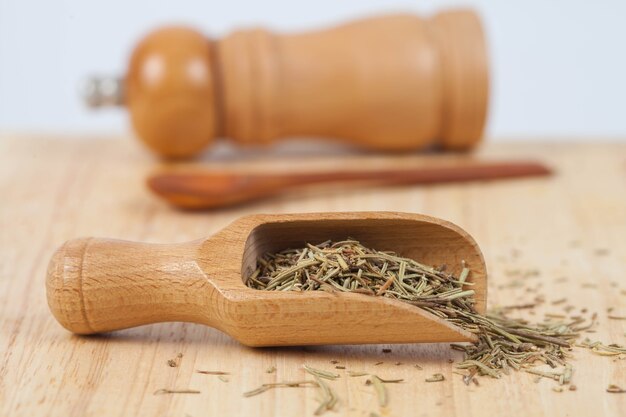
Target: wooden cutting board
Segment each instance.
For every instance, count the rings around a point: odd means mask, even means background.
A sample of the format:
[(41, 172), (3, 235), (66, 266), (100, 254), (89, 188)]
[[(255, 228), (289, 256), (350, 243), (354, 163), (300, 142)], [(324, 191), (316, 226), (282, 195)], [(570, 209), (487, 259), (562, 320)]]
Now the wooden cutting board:
[[(528, 318), (542, 320), (544, 312), (561, 313), (565, 304), (598, 312), (598, 331), (587, 335), (594, 340), (626, 344), (626, 321), (607, 318), (607, 308), (613, 307), (613, 315), (626, 315), (626, 144), (593, 142), (571, 144), (523, 143), (485, 145), (480, 154), (492, 157), (534, 157), (543, 159), (558, 171), (552, 179), (528, 179), (489, 183), (377, 189), (319, 189), (222, 211), (198, 213), (177, 212), (151, 196), (142, 183), (156, 161), (128, 139), (103, 138), (33, 137), (4, 135), (0, 140), (0, 388), (0, 416), (134, 416), (138, 415), (199, 416), (261, 416), (312, 415), (317, 406), (315, 388), (280, 388), (246, 399), (241, 394), (266, 382), (304, 379), (303, 364), (332, 371), (337, 364), (349, 370), (371, 372), (383, 378), (403, 378), (405, 383), (388, 385), (390, 406), (381, 412), (372, 387), (364, 385), (366, 377), (345, 377), (345, 370), (337, 370), (343, 377), (331, 383), (340, 398), (337, 415), (369, 416), (371, 412), (392, 416), (507, 415), (511, 416), (624, 415), (626, 395), (606, 393), (609, 383), (626, 388), (626, 361), (597, 356), (577, 348), (573, 353), (575, 392), (554, 392), (555, 382), (544, 379), (535, 384), (533, 375), (517, 373), (499, 380), (480, 378), (480, 386), (465, 386), (448, 360), (461, 358), (445, 344), (254, 349), (245, 347), (215, 329), (191, 324), (172, 323), (142, 327), (99, 337), (75, 337), (60, 327), (52, 317), (45, 302), (44, 273), (53, 249), (66, 239), (90, 235), (156, 242), (180, 242), (207, 236), (244, 214), (326, 211), (387, 210), (424, 213), (454, 221), (475, 237), (484, 252), (490, 274), (489, 305), (523, 304), (542, 294), (547, 302)], [(420, 163), (420, 156), (387, 157), (317, 154), (295, 162), (288, 161), (295, 151), (287, 149), (253, 162), (249, 153), (239, 160), (227, 153), (231, 166), (309, 169), (321, 166), (385, 165), (406, 166)], [(156, 389), (198, 389), (199, 394), (153, 395)], [(228, 383), (212, 375), (199, 374), (196, 370), (229, 371)], [(423, 380), (435, 373), (443, 373), (446, 381), (430, 384)], [(169, 367), (167, 361), (183, 353), (179, 367)], [(276, 367), (275, 373), (265, 373), (269, 367)], [(564, 304), (551, 303), (567, 297)], [(225, 163), (212, 160), (213, 167)]]

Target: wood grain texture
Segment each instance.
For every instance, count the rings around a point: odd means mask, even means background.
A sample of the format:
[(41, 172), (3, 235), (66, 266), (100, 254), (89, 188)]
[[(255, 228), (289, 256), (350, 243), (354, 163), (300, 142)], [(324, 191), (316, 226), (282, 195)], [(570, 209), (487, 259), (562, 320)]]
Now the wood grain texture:
[[(353, 345), (288, 348), (247, 348), (221, 332), (206, 326), (180, 323), (157, 324), (94, 337), (73, 336), (56, 323), (47, 306), (44, 286), (48, 260), (61, 241), (82, 236), (104, 236), (157, 243), (190, 241), (214, 234), (237, 218), (251, 213), (374, 210), (418, 212), (451, 220), (469, 232), (481, 246), (489, 271), (489, 305), (522, 304), (543, 293), (548, 301), (531, 319), (541, 320), (542, 312), (562, 312), (550, 302), (565, 297), (576, 309), (587, 308), (600, 314), (597, 332), (587, 336), (607, 342), (625, 343), (626, 321), (607, 319), (606, 308), (613, 307), (616, 315), (626, 312), (623, 266), (626, 262), (626, 146), (622, 144), (524, 144), (490, 145), (481, 150), (481, 156), (503, 158), (516, 157), (543, 158), (558, 174), (550, 178), (512, 180), (508, 182), (350, 190), (343, 188), (308, 190), (293, 196), (210, 213), (177, 212), (152, 197), (143, 185), (155, 161), (126, 139), (81, 141), (64, 138), (32, 138), (5, 135), (0, 141), (0, 349), (0, 415), (20, 416), (251, 415), (269, 416), (312, 415), (317, 405), (313, 388), (272, 390), (254, 398), (243, 398), (241, 393), (265, 382), (303, 379), (302, 364), (332, 370), (332, 359), (352, 370), (373, 372), (384, 378), (404, 378), (406, 383), (389, 385), (389, 415), (447, 416), (451, 415), (572, 416), (621, 416), (626, 406), (626, 396), (604, 392), (609, 383), (626, 386), (625, 363), (574, 350), (574, 392), (553, 393), (553, 381), (534, 383), (532, 375), (514, 374), (499, 381), (482, 379), (480, 387), (466, 387), (447, 360), (461, 357), (445, 344)], [(425, 156), (310, 156), (291, 163), (294, 150), (284, 149), (257, 162), (225, 154), (228, 164), (209, 156), (216, 167), (265, 167), (306, 170), (324, 166), (410, 166), (425, 162)], [(362, 379), (343, 377), (331, 383), (342, 400), (337, 415), (364, 416), (378, 409), (375, 395)], [(536, 293), (519, 286), (511, 271), (537, 269), (540, 275), (523, 278)], [(152, 395), (160, 388), (192, 388), (202, 392), (195, 395)], [(231, 371), (227, 384), (212, 376), (195, 373), (196, 369)], [(445, 374), (445, 383), (424, 383), (424, 379), (436, 372)], [(180, 367), (172, 368), (165, 362), (183, 352)], [(269, 366), (277, 366), (276, 374), (264, 373)], [(391, 347), (392, 353), (381, 353), (382, 347)]]
[(296, 34), (277, 34), (264, 29), (240, 29), (218, 40), (208, 40), (198, 31), (182, 27), (161, 28), (141, 40), (133, 53), (126, 76), (126, 103), (136, 132), (141, 140), (157, 153), (166, 157), (191, 157), (220, 137), (229, 138), (241, 145), (263, 145), (287, 138), (310, 136), (340, 141), (356, 147), (388, 151), (405, 151), (439, 146), (447, 149), (464, 150), (474, 147), (482, 137), (488, 102), (488, 62), (484, 37), (478, 16), (470, 10), (449, 10), (428, 18), (407, 14), (381, 16), (348, 23), (332, 28)]

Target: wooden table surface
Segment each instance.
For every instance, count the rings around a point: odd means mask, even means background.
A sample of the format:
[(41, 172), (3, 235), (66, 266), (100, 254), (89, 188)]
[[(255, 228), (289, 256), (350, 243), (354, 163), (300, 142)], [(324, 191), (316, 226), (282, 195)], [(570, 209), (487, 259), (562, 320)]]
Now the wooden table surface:
[[(175, 211), (150, 195), (142, 181), (158, 162), (131, 140), (108, 138), (85, 140), (57, 137), (34, 138), (5, 135), (0, 140), (0, 416), (17, 416), (310, 416), (317, 407), (315, 388), (279, 388), (248, 399), (241, 394), (266, 382), (303, 379), (302, 364), (331, 370), (334, 359), (349, 370), (371, 372), (385, 378), (404, 378), (404, 383), (389, 385), (390, 406), (380, 411), (373, 388), (364, 384), (365, 379), (345, 376), (331, 383), (341, 398), (336, 415), (369, 416), (371, 412), (392, 416), (506, 415), (511, 416), (624, 416), (626, 394), (606, 393), (609, 383), (626, 388), (626, 362), (574, 349), (574, 391), (554, 392), (555, 382), (544, 379), (535, 384), (532, 374), (516, 373), (498, 380), (482, 378), (479, 386), (465, 386), (449, 360), (461, 358), (445, 344), (342, 346), (255, 349), (241, 346), (226, 335), (205, 326), (180, 323), (152, 325), (96, 337), (75, 337), (59, 326), (47, 308), (44, 283), (46, 267), (53, 250), (67, 239), (82, 236), (97, 236), (156, 242), (180, 242), (207, 236), (244, 214), (324, 211), (387, 210), (423, 213), (453, 221), (473, 235), (483, 250), (489, 270), (489, 306), (519, 304), (543, 295), (547, 301), (530, 318), (541, 320), (544, 312), (562, 313), (563, 304), (554, 305), (550, 302), (567, 297), (566, 305), (598, 313), (599, 325), (587, 336), (609, 343), (625, 344), (626, 320), (608, 319), (607, 308), (613, 308), (613, 315), (626, 315), (626, 144), (612, 143), (545, 144), (541, 143), (487, 144), (478, 153), (490, 157), (539, 157), (557, 170), (556, 177), (423, 187), (318, 189), (231, 209), (204, 213)], [(419, 156), (334, 155), (327, 153), (300, 158), (297, 167), (384, 165), (404, 166), (423, 162)], [(254, 161), (249, 152), (240, 158), (226, 152), (221, 159), (207, 158), (211, 166), (293, 168), (294, 150), (285, 150)], [(199, 389), (200, 394), (153, 395), (155, 389)], [(217, 370), (231, 372), (227, 383), (215, 376), (199, 374), (195, 370)], [(446, 380), (435, 384), (423, 381), (434, 373), (442, 373)], [(179, 353), (184, 354), (179, 367), (169, 367), (167, 363)], [(522, 281), (515, 271), (539, 271)], [(273, 365), (277, 372), (265, 373)]]

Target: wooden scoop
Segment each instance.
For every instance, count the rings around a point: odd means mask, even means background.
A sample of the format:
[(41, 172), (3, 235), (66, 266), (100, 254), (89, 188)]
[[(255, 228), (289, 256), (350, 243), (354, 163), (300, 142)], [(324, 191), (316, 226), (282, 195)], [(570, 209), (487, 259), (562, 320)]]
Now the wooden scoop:
[(423, 215), (385, 212), (254, 215), (239, 219), (212, 237), (182, 244), (152, 244), (92, 238), (70, 240), (57, 250), (50, 262), (47, 275), (47, 298), (52, 313), (65, 328), (80, 335), (112, 331), (156, 322), (179, 321), (199, 323), (214, 327), (251, 346), (474, 341), (472, 334), (421, 309), (393, 299), (353, 293), (301, 292), (288, 291), (278, 292), (255, 290), (244, 285), (243, 279), (256, 269), (256, 260), (260, 255), (327, 239), (339, 240), (350, 236), (375, 249), (393, 251), (431, 265), (447, 265), (449, 271), (458, 274), (463, 260), (471, 270), (468, 282), (473, 282), (476, 293), (476, 310), (485, 311), (487, 284), (486, 269), (482, 255), (476, 243), (465, 231), (446, 221)]

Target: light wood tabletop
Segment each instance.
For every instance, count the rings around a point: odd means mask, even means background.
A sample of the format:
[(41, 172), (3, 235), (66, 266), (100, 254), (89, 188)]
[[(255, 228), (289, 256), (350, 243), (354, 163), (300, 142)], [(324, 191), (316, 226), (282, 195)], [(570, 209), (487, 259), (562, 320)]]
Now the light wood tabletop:
[[(489, 273), (489, 307), (525, 304), (542, 296), (546, 301), (536, 308), (511, 313), (541, 322), (545, 313), (563, 314), (564, 307), (572, 305), (571, 314), (598, 312), (598, 325), (582, 336), (608, 343), (626, 344), (626, 321), (611, 317), (626, 316), (626, 143), (539, 143), (528, 142), (485, 144), (477, 155), (496, 158), (538, 158), (556, 169), (554, 177), (459, 184), (379, 188), (331, 187), (308, 190), (225, 210), (206, 212), (185, 212), (172, 209), (149, 193), (143, 181), (159, 162), (128, 138), (77, 138), (4, 135), (0, 140), (0, 394), (0, 416), (312, 416), (317, 407), (316, 388), (279, 388), (245, 399), (242, 394), (264, 383), (305, 379), (303, 364), (340, 373), (341, 378), (329, 382), (339, 395), (339, 405), (327, 415), (369, 416), (373, 413), (386, 416), (506, 415), (511, 416), (621, 416), (626, 408), (626, 394), (605, 392), (611, 383), (626, 389), (626, 359), (599, 356), (579, 347), (572, 351), (576, 391), (556, 392), (557, 383), (521, 371), (499, 379), (479, 378), (480, 386), (466, 386), (452, 364), (462, 357), (446, 344), (367, 345), (278, 348), (248, 348), (210, 327), (185, 323), (155, 324), (99, 336), (83, 337), (70, 334), (55, 321), (47, 306), (45, 292), (46, 267), (54, 250), (68, 238), (95, 236), (152, 242), (175, 243), (206, 237), (243, 215), (261, 213), (382, 210), (421, 213), (452, 221), (470, 233), (482, 248)], [(253, 154), (210, 156), (203, 162), (214, 167), (290, 169), (363, 166), (408, 166), (424, 163), (426, 157), (319, 152), (303, 156), (289, 149), (256, 159)], [(348, 377), (348, 370), (372, 373), (386, 379), (404, 378), (403, 383), (387, 384), (389, 406), (380, 410), (373, 386), (364, 385), (367, 377)], [(191, 389), (200, 393), (154, 395), (159, 389)], [(445, 381), (428, 383), (425, 379), (436, 373), (444, 374)], [(197, 370), (229, 372), (227, 376), (201, 374)], [(169, 367), (170, 358), (180, 363)]]

